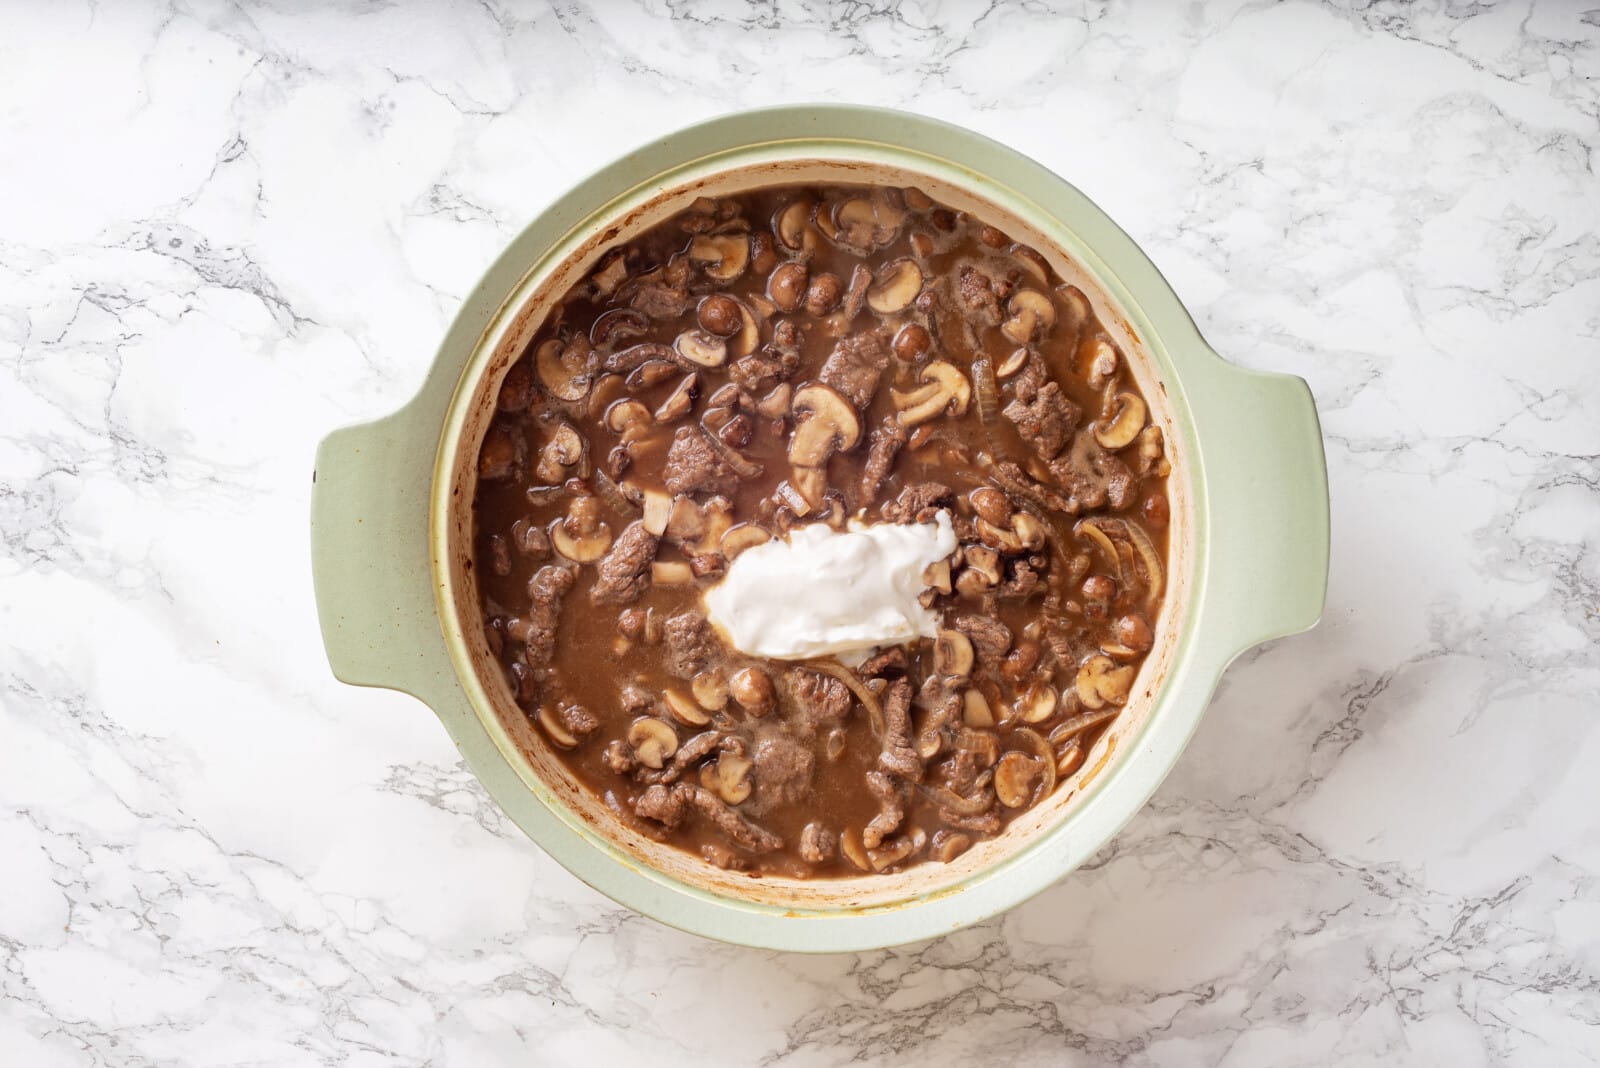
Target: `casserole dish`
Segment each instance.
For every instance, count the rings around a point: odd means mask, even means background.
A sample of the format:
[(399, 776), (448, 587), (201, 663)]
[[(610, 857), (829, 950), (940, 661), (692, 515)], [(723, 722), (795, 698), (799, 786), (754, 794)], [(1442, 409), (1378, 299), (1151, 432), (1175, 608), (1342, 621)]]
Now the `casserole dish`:
[[(551, 206), (518, 236), (465, 301), (419, 394), (397, 414), (329, 435), (318, 451), (312, 499), (313, 570), (324, 640), (335, 676), (352, 684), (389, 687), (414, 695), (433, 709), (488, 792), (529, 836), (580, 879), (625, 905), (681, 929), (739, 944), (809, 951), (856, 950), (931, 937), (984, 919), (1042, 890), (1088, 858), (1143, 806), (1190, 738), (1224, 667), (1245, 648), (1313, 626), (1322, 611), (1328, 564), (1328, 500), (1320, 434), (1309, 390), (1298, 378), (1245, 371), (1225, 363), (1205, 344), (1173, 292), (1134, 243), (1078, 191), (1032, 161), (969, 132), (911, 115), (854, 107), (803, 107), (743, 113), (680, 131), (603, 169)], [(1078, 779), (1027, 812), (1003, 836), (981, 843), (947, 865), (924, 864), (887, 877), (815, 880), (764, 878), (719, 869), (637, 833), (573, 780), (516, 709), (484, 640), (471, 550), (476, 461), (502, 377), (524, 351), (552, 305), (614, 245), (695, 200), (760, 186), (810, 182), (915, 185), (936, 199), (993, 220), (1044, 254), (1062, 277), (1082, 288), (1127, 360), (1165, 437), (1172, 464), (1169, 586), (1150, 653), (1123, 714), (1095, 744)]]

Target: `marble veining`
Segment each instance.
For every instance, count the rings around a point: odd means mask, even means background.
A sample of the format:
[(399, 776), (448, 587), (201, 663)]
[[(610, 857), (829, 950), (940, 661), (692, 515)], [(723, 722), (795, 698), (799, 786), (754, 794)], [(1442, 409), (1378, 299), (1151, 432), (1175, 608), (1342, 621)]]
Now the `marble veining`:
[[(1600, 215), (1600, 8), (1585, 0), (1484, 3), (1166, 3), (714, 2), (22, 3), (0, 17), (0, 1065), (32, 1066), (494, 1064), (1585, 1065), (1600, 1053)], [(1236, 662), (1188, 752), (1148, 808), (1084, 869), (1002, 918), (927, 944), (849, 956), (793, 957), (710, 944), (616, 908), (541, 855), (484, 797), (427, 711), (403, 696), (341, 687), (328, 676), (315, 625), (305, 544), (311, 451), (332, 426), (389, 412), (413, 392), (462, 294), (524, 221), (593, 167), (674, 127), (731, 109), (809, 99), (890, 104), (968, 125), (1033, 155), (1087, 191), (1151, 253), (1218, 349), (1242, 364), (1301, 374), (1318, 395), (1335, 505), (1333, 575), (1324, 625)]]

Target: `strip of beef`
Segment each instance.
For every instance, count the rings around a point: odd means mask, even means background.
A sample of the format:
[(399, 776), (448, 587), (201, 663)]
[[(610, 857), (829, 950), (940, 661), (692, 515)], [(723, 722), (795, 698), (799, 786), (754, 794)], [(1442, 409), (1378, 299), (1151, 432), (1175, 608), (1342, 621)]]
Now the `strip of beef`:
[(898, 675), (904, 675), (909, 668), (904, 646), (895, 645), (881, 651), (863, 662), (857, 669), (857, 673), (864, 678)]
[(880, 771), (869, 771), (865, 777), (868, 790), (880, 803), (880, 812), (862, 828), (862, 842), (867, 849), (875, 849), (902, 824), (906, 814), (906, 801), (902, 787)]
[(1025, 600), (1035, 595), (1041, 588), (1041, 577), (1038, 569), (1026, 560), (1017, 560), (1012, 564), (1010, 573), (1004, 580), (999, 590), (1000, 598), (1006, 600)]
[(778, 835), (754, 824), (726, 805), (712, 792), (703, 788), (687, 784), (679, 784), (674, 788), (688, 791), (690, 802), (698, 813), (711, 823), (739, 848), (753, 854), (770, 853), (783, 848), (784, 840)]
[(572, 704), (559, 708), (556, 714), (558, 719), (567, 730), (581, 739), (592, 733), (600, 727), (600, 721), (595, 715), (582, 705)]
[(848, 323), (853, 320), (859, 313), (873, 278), (872, 271), (862, 264), (857, 264), (853, 269), (851, 280), (841, 303), (844, 321)]
[(1069, 515), (1076, 515), (1079, 507), (1072, 501), (1027, 475), (1018, 465), (1010, 461), (1002, 461), (994, 465), (992, 475), (996, 484), (1014, 496), (1025, 499), (1045, 509)]
[(1019, 389), (1015, 398), (1003, 408), (1003, 414), (1016, 425), (1021, 435), (1043, 459), (1050, 460), (1057, 456), (1065, 446), (1080, 415), (1078, 408), (1066, 397), (1057, 382), (1049, 381), (1030, 393)]
[(841, 681), (830, 676), (802, 668), (792, 668), (783, 676), (794, 707), (793, 725), (800, 734), (807, 735), (843, 720), (849, 712), (853, 702), (853, 695)]
[(848, 336), (839, 341), (821, 368), (819, 374), (820, 380), (847, 398), (860, 410), (864, 411), (869, 407), (887, 363), (888, 350), (878, 333), (864, 333)]
[(689, 311), (691, 299), (686, 289), (669, 286), (658, 283), (644, 283), (632, 294), (630, 306), (653, 319), (676, 319)]
[(669, 829), (674, 829), (681, 824), (690, 806), (690, 798), (686, 784), (678, 784), (671, 786), (656, 784), (647, 788), (634, 803), (634, 811), (638, 816), (650, 819), (662, 824)]
[(548, 664), (555, 651), (556, 630), (562, 599), (575, 582), (574, 573), (563, 566), (547, 565), (536, 572), (528, 584), (529, 610), (527, 619), (526, 658), (530, 667), (540, 667)]
[(912, 744), (910, 711), (912, 692), (910, 681), (903, 678), (890, 683), (883, 700), (885, 735), (878, 762), (879, 767), (910, 781), (920, 781), (924, 770)]
[(881, 512), (885, 520), (898, 523), (917, 522), (931, 522), (940, 507), (949, 507), (954, 501), (955, 493), (948, 485), (929, 481), (909, 484), (903, 488), (896, 499), (882, 506)]
[(813, 864), (821, 864), (834, 858), (837, 848), (837, 836), (819, 823), (811, 822), (806, 825), (802, 832), (798, 845), (798, 849), (802, 859)]
[(867, 456), (861, 481), (861, 503), (876, 501), (899, 453), (908, 438), (908, 433), (896, 418), (889, 417), (871, 432)]
[(657, 551), (659, 539), (647, 531), (641, 522), (636, 521), (625, 528), (615, 541), (609, 551), (597, 564), (597, 578), (590, 594), (591, 600), (595, 605), (624, 605), (637, 600), (649, 586), (649, 571)]
[(752, 757), (756, 788), (750, 811), (759, 815), (778, 807), (797, 803), (808, 795), (813, 777), (815, 759), (811, 749), (784, 734), (769, 731), (755, 742)]
[(966, 318), (977, 326), (997, 326), (1001, 320), (999, 299), (994, 290), (991, 278), (984, 272), (970, 265), (963, 265), (958, 272), (957, 294), (960, 305)]
[(703, 614), (695, 610), (689, 610), (668, 618), (663, 627), (663, 640), (666, 650), (665, 662), (668, 670), (677, 677), (687, 679), (704, 669), (717, 646), (715, 634)]
[(1051, 472), (1067, 491), (1074, 512), (1099, 508), (1108, 503), (1115, 509), (1121, 509), (1131, 503), (1135, 487), (1133, 475), (1121, 460), (1105, 450), (1087, 432), (1076, 434), (1067, 453), (1050, 462)]
[(698, 492), (732, 494), (738, 484), (737, 476), (721, 457), (699, 426), (682, 426), (676, 432), (665, 462), (664, 481), (667, 492), (674, 494)]
[(645, 772), (641, 777), (643, 782), (670, 784), (680, 779), (685, 771), (718, 749), (722, 737), (717, 730), (709, 730), (696, 735), (683, 744), (674, 755), (671, 763), (659, 770)]
[(999, 620), (990, 616), (964, 615), (955, 620), (955, 628), (968, 636), (973, 645), (980, 667), (993, 672), (997, 672), (1011, 646), (1012, 636), (1008, 627)]

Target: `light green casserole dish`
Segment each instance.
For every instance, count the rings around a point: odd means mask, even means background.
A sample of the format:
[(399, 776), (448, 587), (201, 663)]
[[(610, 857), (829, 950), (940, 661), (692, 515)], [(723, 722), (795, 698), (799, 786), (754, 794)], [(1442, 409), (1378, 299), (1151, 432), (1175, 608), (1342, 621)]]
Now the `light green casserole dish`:
[[(933, 937), (991, 917), (1043, 890), (1092, 856), (1146, 803), (1191, 737), (1225, 666), (1244, 649), (1314, 626), (1323, 608), (1330, 540), (1326, 473), (1316, 412), (1308, 388), (1299, 378), (1241, 370), (1211, 351), (1169, 286), (1132, 240), (1076, 189), (1028, 158), (968, 131), (916, 116), (876, 108), (788, 107), (733, 115), (675, 133), (608, 166), (553, 204), (517, 237), (464, 302), (416, 399), (388, 418), (331, 433), (317, 453), (312, 504), (313, 566), (322, 631), (334, 674), (350, 684), (386, 687), (414, 695), (434, 710), (484, 788), (531, 838), (576, 876), (618, 902), (675, 927), (732, 943), (802, 951), (859, 950)], [(1155, 639), (1125, 711), (1097, 744), (1077, 779), (950, 864), (927, 863), (891, 876), (802, 881), (730, 873), (637, 834), (581, 788), (528, 728), (485, 644), (470, 557), (476, 458), (502, 377), (538, 328), (548, 307), (609, 248), (701, 196), (790, 182), (915, 184), (937, 200), (975, 212), (1043, 252), (1063, 277), (1079, 284), (1127, 357), (1173, 460), (1170, 580)]]

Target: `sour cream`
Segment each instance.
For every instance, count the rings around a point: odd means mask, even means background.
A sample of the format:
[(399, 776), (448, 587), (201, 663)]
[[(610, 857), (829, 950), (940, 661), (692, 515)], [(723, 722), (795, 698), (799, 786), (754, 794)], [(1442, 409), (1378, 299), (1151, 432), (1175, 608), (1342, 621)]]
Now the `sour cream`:
[(932, 524), (866, 524), (854, 520), (843, 533), (820, 523), (793, 530), (787, 540), (775, 539), (743, 551), (731, 562), (723, 579), (703, 595), (708, 617), (727, 642), (748, 655), (791, 660), (833, 655), (847, 662), (857, 661), (872, 649), (937, 635), (938, 617), (917, 600), (927, 587), (923, 575), (928, 566), (951, 555), (957, 543), (948, 512), (940, 511)]

